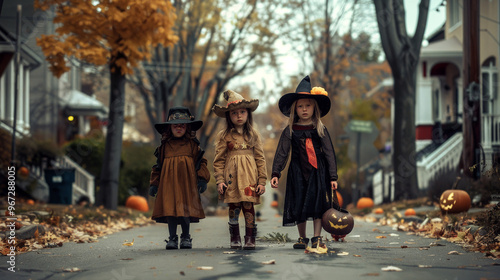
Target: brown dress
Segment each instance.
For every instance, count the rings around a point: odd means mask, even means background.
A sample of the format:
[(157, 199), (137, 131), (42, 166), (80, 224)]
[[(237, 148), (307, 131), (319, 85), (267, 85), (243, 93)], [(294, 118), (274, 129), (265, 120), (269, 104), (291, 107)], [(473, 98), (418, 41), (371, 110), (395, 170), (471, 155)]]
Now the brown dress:
[(155, 154), (159, 160), (163, 158), (163, 164), (158, 160), (156, 165), (152, 168), (150, 181), (150, 185), (159, 187), (152, 216), (152, 219), (162, 223), (167, 223), (167, 217), (190, 217), (191, 222), (197, 222), (205, 217), (197, 187), (197, 176), (204, 179), (208, 182), (210, 179), (210, 174), (207, 167), (207, 160), (203, 157), (199, 171), (195, 172), (195, 160), (200, 150), (198, 143), (193, 140), (189, 140), (184, 138), (178, 139), (174, 138), (159, 146)]
[(215, 153), (214, 164), (214, 175), (216, 180), (216, 184), (224, 183), (228, 186), (223, 196), (224, 203), (252, 202), (255, 204), (260, 204), (260, 196), (256, 192), (256, 188), (259, 184), (265, 186), (267, 177), (266, 165), (262, 143), (260, 137), (255, 142), (254, 146), (251, 146), (242, 134), (233, 129), (225, 138), (217, 143)]

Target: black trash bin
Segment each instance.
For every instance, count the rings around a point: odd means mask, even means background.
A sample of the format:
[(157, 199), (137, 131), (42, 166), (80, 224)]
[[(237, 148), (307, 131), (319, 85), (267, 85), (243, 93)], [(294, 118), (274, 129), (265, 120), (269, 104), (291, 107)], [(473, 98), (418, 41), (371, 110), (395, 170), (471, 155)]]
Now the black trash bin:
[(52, 168), (50, 169), (45, 169), (45, 179), (49, 187), (49, 203), (56, 204), (65, 204), (69, 205), (72, 204), (72, 185), (75, 180), (75, 168)]

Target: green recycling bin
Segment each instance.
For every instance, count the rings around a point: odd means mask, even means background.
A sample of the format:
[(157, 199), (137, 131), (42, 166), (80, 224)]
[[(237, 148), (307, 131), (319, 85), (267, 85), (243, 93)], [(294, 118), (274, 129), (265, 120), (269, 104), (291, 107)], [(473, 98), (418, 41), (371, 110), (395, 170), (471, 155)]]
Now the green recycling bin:
[(49, 203), (56, 204), (65, 204), (69, 205), (72, 204), (72, 193), (73, 185), (72, 185), (75, 180), (75, 168), (52, 168), (50, 169), (45, 169), (45, 180), (49, 186)]

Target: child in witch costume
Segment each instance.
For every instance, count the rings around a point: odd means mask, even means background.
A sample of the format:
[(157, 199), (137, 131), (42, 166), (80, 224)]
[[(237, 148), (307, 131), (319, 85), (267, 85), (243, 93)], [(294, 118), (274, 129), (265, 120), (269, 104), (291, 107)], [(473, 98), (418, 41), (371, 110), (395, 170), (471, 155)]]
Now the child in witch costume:
[(331, 103), (324, 88), (317, 87), (311, 88), (310, 77), (306, 76), (297, 87), (296, 92), (283, 95), (279, 101), (279, 108), (282, 113), (289, 118), (288, 126), (283, 131), (278, 144), (273, 164), (271, 184), (273, 188), (277, 188), (282, 171), (285, 167), (290, 151), (292, 152), (286, 183), (286, 189), (283, 216), (283, 226), (290, 226), (297, 225), (299, 234), (298, 241), (294, 244), (293, 249), (305, 249), (308, 245), (309, 240), (306, 236), (306, 221), (313, 219), (314, 236), (311, 240), (312, 248), (323, 247), (321, 234), (323, 213), (331, 207), (331, 194), (333, 189), (337, 189), (337, 168), (335, 152), (329, 134), (320, 119), (329, 112)]
[[(180, 249), (192, 249), (192, 240), (189, 233), (190, 223), (197, 222), (205, 217), (199, 194), (206, 190), (206, 185), (210, 178), (210, 174), (207, 167), (207, 160), (202, 157), (203, 153), (194, 134), (204, 123), (199, 120), (195, 120), (188, 108), (182, 107), (170, 108), (168, 122), (155, 124), (155, 128), (162, 136), (161, 144), (155, 151), (157, 162), (152, 169), (150, 180), (150, 195), (156, 197), (152, 219), (159, 223), (168, 223), (170, 236), (165, 249), (178, 249), (179, 244), (176, 226), (181, 225), (182, 231)], [(198, 165), (199, 169), (194, 167)]]
[(254, 204), (260, 204), (260, 197), (265, 191), (265, 185), (267, 177), (266, 164), (262, 144), (259, 133), (252, 126), (252, 112), (257, 108), (259, 103), (258, 99), (246, 100), (239, 94), (231, 90), (226, 90), (223, 94), (228, 104), (224, 107), (216, 105), (211, 110), (218, 116), (226, 119), (226, 128), (219, 133), (216, 139), (215, 157), (213, 165), (217, 188), (221, 198), (229, 205), (229, 213), (230, 246), (234, 249), (241, 249), (242, 245), (239, 230), (239, 215), (242, 210), (244, 214), (246, 231), (244, 249), (249, 250), (255, 249), (255, 238), (257, 233)]

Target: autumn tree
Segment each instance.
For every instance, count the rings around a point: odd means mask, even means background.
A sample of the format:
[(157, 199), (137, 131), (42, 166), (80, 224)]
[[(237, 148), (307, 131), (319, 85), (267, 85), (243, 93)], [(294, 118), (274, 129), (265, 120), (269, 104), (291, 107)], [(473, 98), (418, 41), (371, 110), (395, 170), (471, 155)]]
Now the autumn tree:
[(408, 199), (417, 197), (418, 187), (416, 161), (415, 126), (416, 72), (420, 55), (420, 51), (428, 16), (429, 0), (421, 0), (419, 6), (419, 14), (415, 32), (413, 36), (407, 34), (405, 10), (403, 0), (374, 0), (382, 45), (387, 60), (391, 68), (394, 81), (394, 102), (395, 106), (393, 136), (393, 157), (392, 161), (395, 178), (395, 200)]
[[(298, 27), (296, 34), (291, 34), (293, 42), (301, 42), (296, 49), (304, 59), (303, 75), (309, 74), (314, 84), (322, 86), (327, 90), (332, 101), (331, 113), (323, 119), (335, 142), (337, 158), (340, 163), (339, 173), (342, 179), (341, 186), (349, 188), (351, 185), (348, 177), (356, 174), (346, 174), (355, 167), (347, 155), (347, 146), (340, 140), (340, 136), (345, 134), (344, 129), (350, 119), (354, 118), (377, 121), (384, 116), (373, 109), (378, 104), (381, 100), (364, 100), (366, 93), (375, 87), (384, 79), (390, 76), (390, 70), (387, 63), (380, 63), (379, 58), (381, 51), (381, 46), (373, 42), (372, 35), (377, 29), (374, 10), (371, 0), (360, 0), (335, 2), (331, 0), (317, 1), (298, 1), (303, 8), (293, 20)], [(352, 112), (352, 108), (361, 109), (372, 107), (365, 112)], [(380, 145), (380, 140), (376, 144)]]
[(226, 1), (204, 0), (181, 0), (174, 3), (178, 17), (174, 28), (179, 37), (179, 42), (174, 46), (167, 48), (160, 46), (154, 50), (152, 62), (143, 64), (143, 69), (132, 80), (137, 86), (145, 100), (151, 124), (163, 121), (169, 106), (188, 106), (194, 115), (205, 123), (199, 133), (201, 146), (205, 148), (220, 119), (211, 117), (210, 109), (218, 100), (219, 96), (232, 80), (246, 72), (256, 71), (259, 66), (265, 64), (276, 65), (275, 42), (286, 29), (281, 27), (286, 25), (288, 10), (284, 10), (285, 2), (273, 0), (252, 0), (246, 1), (230, 0)]
[(143, 60), (151, 58), (151, 49), (159, 45), (169, 46), (177, 42), (178, 38), (171, 29), (176, 19), (173, 6), (169, 1), (159, 0), (119, 0), (115, 1), (45, 0), (35, 0), (35, 7), (44, 10), (51, 8), (55, 9), (54, 23), (57, 24), (56, 34), (44, 35), (36, 40), (50, 64), (50, 70), (58, 77), (71, 69), (67, 64), (73, 61), (95, 65), (108, 65), (110, 72), (110, 102), (104, 159), (101, 173), (100, 190), (96, 199), (96, 204), (101, 204), (110, 209), (116, 209), (118, 202), (118, 188), (124, 116), (124, 87), (127, 74), (132, 74), (135, 67)]

